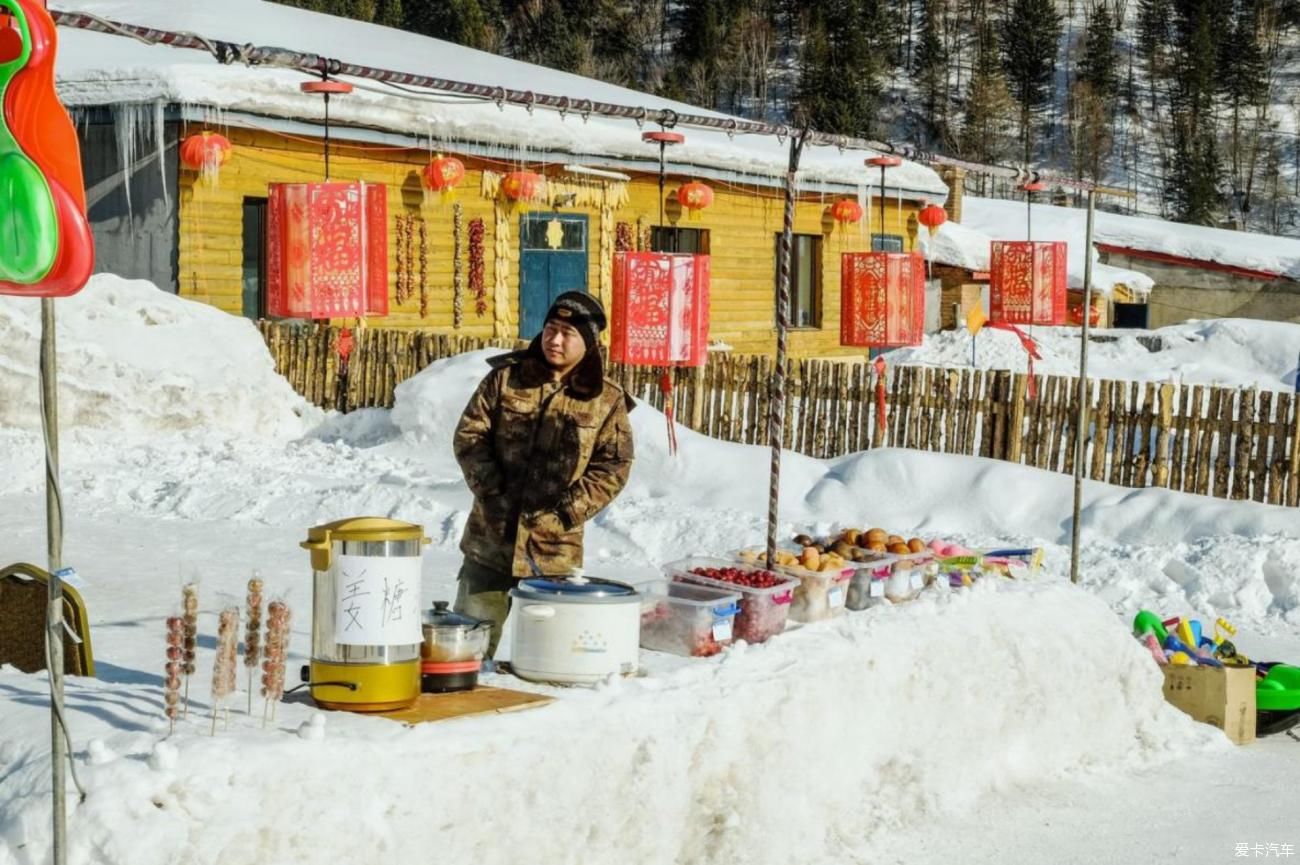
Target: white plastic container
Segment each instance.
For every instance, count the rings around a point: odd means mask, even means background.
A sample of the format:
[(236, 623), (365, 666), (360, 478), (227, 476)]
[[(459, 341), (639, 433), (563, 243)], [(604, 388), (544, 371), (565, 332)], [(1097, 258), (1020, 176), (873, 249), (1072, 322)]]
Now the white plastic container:
[[(761, 643), (784, 630), (798, 581), (785, 578), (777, 572), (751, 565), (739, 564), (728, 559), (696, 556), (664, 565), (664, 573), (674, 581), (693, 583), (740, 593), (739, 610), (734, 623), (734, 639), (754, 643)], [(712, 578), (694, 571), (702, 569), (724, 569), (725, 567), (748, 573), (765, 571), (780, 580), (773, 586), (763, 588), (741, 585), (727, 580)]]
[(662, 580), (641, 588), (643, 600), (641, 618), (641, 648), (692, 657), (706, 657), (715, 655), (734, 642), (734, 621), (740, 610), (741, 592), (690, 583)]

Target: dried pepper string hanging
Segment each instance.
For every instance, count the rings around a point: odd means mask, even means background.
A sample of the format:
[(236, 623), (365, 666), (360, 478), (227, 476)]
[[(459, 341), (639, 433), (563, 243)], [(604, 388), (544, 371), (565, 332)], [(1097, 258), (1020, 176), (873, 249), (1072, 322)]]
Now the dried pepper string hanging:
[(483, 218), (475, 218), (470, 222), (468, 235), (469, 239), (469, 287), (475, 298), (475, 309), (477, 316), (482, 317), (487, 312), (485, 277), (484, 249), (485, 227)]
[(418, 273), (419, 295), (419, 314), (422, 319), (428, 317), (428, 286), (427, 282), (428, 262), (428, 233), (426, 220), (421, 217), (418, 221), (419, 245), (419, 264)]

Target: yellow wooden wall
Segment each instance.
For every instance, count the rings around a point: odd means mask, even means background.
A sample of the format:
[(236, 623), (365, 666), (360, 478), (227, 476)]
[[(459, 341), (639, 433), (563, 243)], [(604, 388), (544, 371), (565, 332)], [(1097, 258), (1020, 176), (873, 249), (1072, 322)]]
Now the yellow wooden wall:
[[(242, 204), (245, 197), (266, 197), (269, 182), (322, 181), (324, 168), (320, 141), (234, 127), (225, 132), (234, 150), (215, 183), (200, 182), (194, 172), (182, 172), (178, 282), (180, 294), (237, 314), (241, 312)], [(712, 260), (712, 311), (710, 337), (730, 345), (736, 352), (770, 353), (775, 347), (775, 235), (780, 231), (784, 204), (780, 189), (707, 181), (715, 191), (715, 200), (698, 221), (690, 220), (674, 205), (664, 209), (670, 226), (709, 229)], [(420, 318), (418, 293), (399, 307), (390, 295), (390, 316), (368, 321), (375, 326), (453, 330), (453, 208), (436, 197), (425, 198), (418, 177), (429, 156), (423, 151), (335, 142), (331, 152), (331, 178), (388, 184), (390, 219), (403, 212), (419, 213), (428, 224), (428, 317)], [(506, 208), (508, 301), (499, 309), (494, 302), (497, 203), (480, 195), (481, 171), (510, 171), (516, 166), (461, 156), (468, 170), (455, 199), (463, 206), (466, 227), (474, 217), (485, 220), (485, 285), (489, 308), (483, 317), (476, 315), (465, 262), (464, 319), (460, 333), (479, 337), (518, 335), (518, 211)], [(870, 248), (865, 226), (834, 227), (826, 211), (835, 198), (808, 195), (797, 204), (795, 231), (823, 236), (821, 328), (791, 331), (790, 350), (797, 356), (861, 355), (862, 350), (839, 347), (839, 253)], [(627, 205), (614, 211), (613, 221), (648, 227), (658, 222), (657, 177), (644, 173), (629, 181)], [(589, 290), (608, 302), (601, 275), (601, 214), (597, 208), (564, 208), (560, 211), (589, 215)], [(909, 249), (915, 247), (917, 202), (890, 200), (886, 206), (886, 233), (904, 235)], [(390, 286), (395, 282), (397, 232), (390, 226)], [(669, 177), (665, 190), (670, 199), (685, 178)], [(878, 232), (878, 207), (872, 207), (872, 232)]]

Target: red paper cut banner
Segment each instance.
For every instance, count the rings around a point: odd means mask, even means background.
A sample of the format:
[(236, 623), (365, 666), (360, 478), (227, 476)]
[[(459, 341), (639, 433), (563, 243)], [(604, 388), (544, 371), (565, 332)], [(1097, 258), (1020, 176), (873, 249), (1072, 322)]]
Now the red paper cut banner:
[(843, 254), (842, 259), (841, 286), (841, 345), (880, 348), (920, 345), (924, 334), (925, 262), (919, 253), (860, 252)]
[(1058, 326), (1065, 324), (1067, 317), (1067, 244), (1063, 242), (993, 241), (991, 245), (990, 278), (990, 310), (992, 320), (1017, 324)]
[(301, 184), (270, 184), (268, 204), (267, 276), (268, 314), (274, 317), (325, 319), (388, 314), (388, 250), (387, 191), (384, 185), (357, 183), (305, 183)]
[(643, 252), (619, 252), (614, 255), (614, 279), (611, 327), (610, 357), (613, 362), (651, 366), (704, 366), (707, 362), (709, 314), (710, 256)]

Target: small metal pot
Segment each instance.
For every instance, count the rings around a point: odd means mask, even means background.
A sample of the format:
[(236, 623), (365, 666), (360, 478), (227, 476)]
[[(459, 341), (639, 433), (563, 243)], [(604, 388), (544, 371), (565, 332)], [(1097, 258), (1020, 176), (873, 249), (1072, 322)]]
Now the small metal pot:
[(448, 602), (438, 601), (424, 614), (422, 623), (423, 639), (421, 647), (421, 691), (428, 693), (467, 690), (476, 687), (478, 673), (490, 642), (491, 623), (451, 611)]

